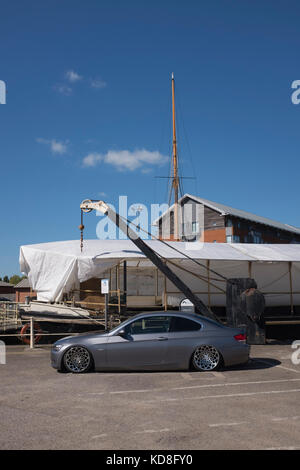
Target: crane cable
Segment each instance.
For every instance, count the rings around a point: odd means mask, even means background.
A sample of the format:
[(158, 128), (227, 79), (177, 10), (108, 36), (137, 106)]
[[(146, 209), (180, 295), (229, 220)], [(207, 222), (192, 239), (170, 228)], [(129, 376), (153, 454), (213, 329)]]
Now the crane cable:
[[(226, 282), (230, 281), (229, 279), (212, 269), (203, 264), (176, 248), (172, 246), (164, 240), (162, 240), (158, 238), (154, 235), (150, 233), (146, 230), (140, 227), (139, 227), (135, 224), (122, 216), (119, 217), (123, 219), (123, 221), (129, 224), (131, 224), (148, 235), (148, 236), (152, 237), (157, 241), (158, 241), (167, 246), (178, 253), (182, 255), (188, 259), (193, 262), (214, 274), (218, 276), (223, 280)], [(159, 256), (162, 258), (160, 254)]]

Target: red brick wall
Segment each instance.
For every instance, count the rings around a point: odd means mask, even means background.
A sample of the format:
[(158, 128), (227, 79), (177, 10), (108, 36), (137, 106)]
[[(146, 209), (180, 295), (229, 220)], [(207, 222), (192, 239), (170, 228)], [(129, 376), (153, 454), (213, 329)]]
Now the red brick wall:
[(16, 297), (16, 302), (25, 303), (25, 298), (28, 296), (32, 297), (36, 297), (36, 293), (32, 291), (29, 289), (15, 289)]

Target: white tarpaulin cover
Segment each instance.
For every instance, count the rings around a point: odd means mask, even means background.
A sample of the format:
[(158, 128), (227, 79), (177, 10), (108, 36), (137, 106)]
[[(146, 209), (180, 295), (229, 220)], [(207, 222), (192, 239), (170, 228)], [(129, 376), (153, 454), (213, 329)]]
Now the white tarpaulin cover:
[[(251, 276), (256, 280), (259, 289), (266, 291), (268, 296), (267, 305), (286, 305), (290, 303), (291, 284), (294, 291), (293, 301), (295, 305), (300, 305), (300, 246), (291, 244), (240, 244), (168, 242), (168, 246), (156, 240), (149, 240), (145, 242), (161, 256), (170, 261), (170, 266), (189, 286), (195, 293), (207, 290), (207, 281), (200, 280), (199, 276), (208, 276), (205, 267), (209, 259), (209, 268), (228, 278), (233, 277), (248, 277), (251, 268)], [(127, 260), (128, 265), (141, 267), (152, 266), (150, 262), (130, 240), (85, 240), (82, 254), (80, 250), (80, 242), (75, 240), (20, 246), (20, 270), (26, 274), (33, 289), (37, 292), (38, 300), (43, 301), (60, 301), (64, 293), (68, 292), (78, 284), (93, 277), (101, 278), (107, 270), (123, 260)], [(211, 281), (210, 293), (213, 305), (224, 305), (225, 297), (221, 291), (225, 289), (224, 280), (218, 279), (216, 274), (210, 273)], [(203, 267), (186, 258), (184, 254), (200, 262)], [(168, 280), (168, 291), (177, 291), (174, 287)], [(206, 301), (208, 296), (199, 295)], [(172, 246), (181, 252), (173, 251)], [(178, 268), (179, 264), (184, 270)]]

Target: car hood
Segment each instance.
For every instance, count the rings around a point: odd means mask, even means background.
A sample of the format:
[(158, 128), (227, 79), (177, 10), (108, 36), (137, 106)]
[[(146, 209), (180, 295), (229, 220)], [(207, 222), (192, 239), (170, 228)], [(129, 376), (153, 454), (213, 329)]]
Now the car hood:
[(58, 340), (56, 343), (56, 344), (68, 342), (69, 343), (74, 342), (78, 342), (78, 338), (80, 338), (80, 340), (86, 340), (97, 337), (98, 340), (98, 337), (100, 342), (102, 338), (104, 343), (108, 335), (108, 333), (98, 333), (94, 331), (93, 332), (89, 332), (81, 333), (75, 336), (68, 336)]

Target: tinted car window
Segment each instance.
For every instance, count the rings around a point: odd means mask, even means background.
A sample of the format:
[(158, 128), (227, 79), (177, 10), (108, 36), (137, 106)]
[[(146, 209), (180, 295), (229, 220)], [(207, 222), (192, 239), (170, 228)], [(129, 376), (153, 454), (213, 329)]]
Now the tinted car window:
[(200, 329), (202, 326), (198, 323), (192, 320), (181, 317), (173, 317), (171, 323), (171, 327), (170, 332), (174, 332), (195, 331)]
[(170, 317), (162, 316), (157, 316), (153, 317), (149, 317), (141, 318), (133, 322), (126, 327), (126, 333), (133, 335), (137, 334), (158, 333), (164, 333), (169, 332), (170, 326)]

